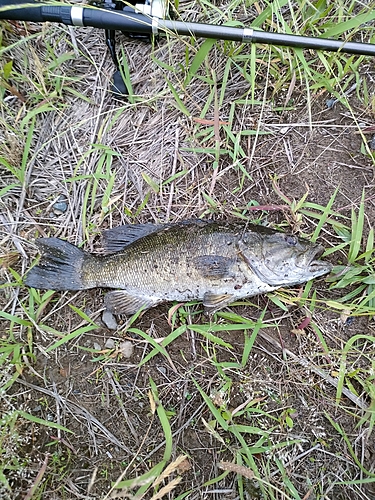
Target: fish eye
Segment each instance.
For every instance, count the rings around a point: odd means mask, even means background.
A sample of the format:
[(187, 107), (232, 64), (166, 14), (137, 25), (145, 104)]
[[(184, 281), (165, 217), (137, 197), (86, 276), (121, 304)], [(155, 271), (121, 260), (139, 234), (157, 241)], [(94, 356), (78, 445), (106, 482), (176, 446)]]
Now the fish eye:
[(296, 246), (298, 241), (296, 237), (291, 235), (285, 235), (285, 238), (284, 238), (287, 243), (288, 244), (292, 246)]

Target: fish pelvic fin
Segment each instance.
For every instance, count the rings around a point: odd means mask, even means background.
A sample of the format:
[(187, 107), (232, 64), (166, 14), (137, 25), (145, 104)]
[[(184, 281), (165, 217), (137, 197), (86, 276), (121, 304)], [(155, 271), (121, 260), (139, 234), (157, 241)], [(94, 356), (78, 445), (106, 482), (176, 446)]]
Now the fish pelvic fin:
[(232, 294), (216, 294), (212, 292), (206, 292), (203, 298), (203, 302), (204, 310), (205, 314), (210, 316), (219, 310), (227, 306), (232, 303), (234, 299)]
[(27, 286), (39, 289), (62, 291), (60, 290), (82, 290), (87, 288), (82, 281), (82, 267), (84, 259), (90, 256), (87, 253), (66, 241), (56, 238), (39, 238), (36, 242), (42, 256), (38, 264), (29, 271), (24, 282)]

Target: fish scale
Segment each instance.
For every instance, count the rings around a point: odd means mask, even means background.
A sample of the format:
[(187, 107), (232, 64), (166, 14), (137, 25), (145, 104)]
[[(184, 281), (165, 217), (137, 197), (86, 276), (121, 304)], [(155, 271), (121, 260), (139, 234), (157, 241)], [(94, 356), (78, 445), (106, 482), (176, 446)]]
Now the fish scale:
[[(109, 282), (114, 288), (123, 288), (126, 283), (126, 290), (146, 290), (152, 294), (171, 295), (171, 286), (176, 287), (177, 300), (181, 299), (180, 295), (184, 295), (184, 298), (191, 299), (206, 292), (208, 288), (221, 286), (226, 282), (238, 280), (245, 279), (239, 268), (240, 260), (235, 245), (236, 231), (223, 233), (213, 232), (211, 226), (206, 227), (198, 227), (192, 238), (188, 230), (183, 232), (174, 227), (173, 230), (161, 231), (135, 242), (116, 254), (102, 257), (90, 258), (83, 266), (83, 281), (88, 288), (100, 286), (107, 287)], [(226, 277), (206, 276), (206, 280), (202, 280), (202, 269), (195, 264), (200, 257), (212, 256), (214, 261), (217, 252), (220, 247), (220, 257), (226, 259), (232, 263)], [(200, 292), (201, 287), (205, 292)]]

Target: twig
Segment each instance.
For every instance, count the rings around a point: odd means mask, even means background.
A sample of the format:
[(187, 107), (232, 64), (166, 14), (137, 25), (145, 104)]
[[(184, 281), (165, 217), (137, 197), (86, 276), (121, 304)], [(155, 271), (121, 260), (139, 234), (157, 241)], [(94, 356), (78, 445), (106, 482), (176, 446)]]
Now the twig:
[[(172, 177), (174, 176), (176, 172), (178, 155), (179, 139), (179, 128), (176, 128), (175, 137), (175, 142), (174, 155), (172, 167), (172, 171), (171, 175)], [(174, 189), (175, 181), (174, 179), (171, 183), (170, 188), (169, 199), (166, 214), (166, 221), (168, 221), (170, 216), (171, 209), (174, 193)]]
[(87, 421), (91, 422), (102, 431), (105, 436), (114, 444), (128, 453), (131, 454), (131, 451), (118, 440), (103, 424), (92, 415), (89, 411), (75, 403), (64, 397), (45, 388), (35, 385), (18, 378), (17, 381), (19, 383), (30, 388), (48, 395), (58, 400), (68, 408), (69, 407), (72, 414), (75, 412), (77, 414), (84, 417)]
[[(333, 386), (337, 388), (338, 384), (338, 381), (323, 370), (319, 368), (305, 358), (297, 356), (292, 352), (285, 348), (282, 348), (280, 344), (273, 338), (267, 334), (262, 331), (258, 331), (258, 335), (275, 347), (279, 348), (282, 352), (286, 354), (301, 365), (307, 369), (313, 372), (318, 375), (326, 381)], [(355, 395), (350, 391), (346, 388), (341, 389), (343, 393), (347, 397), (358, 406), (362, 409), (367, 410), (368, 406), (363, 400)]]
[(47, 453), (44, 460), (42, 465), (37, 475), (33, 484), (29, 490), (24, 498), (24, 500), (31, 500), (33, 497), (35, 492), (43, 477), (47, 467), (48, 461), (50, 455), (51, 454)]
[(130, 468), (133, 463), (137, 458), (138, 457), (141, 450), (149, 435), (149, 433), (153, 424), (153, 417), (152, 415), (151, 420), (151, 421), (142, 441), (136, 453), (133, 454), (133, 458), (132, 459), (125, 469), (120, 475), (115, 482), (111, 487), (109, 491), (103, 499), (103, 500), (107, 500), (110, 498), (116, 498), (116, 497), (113, 493), (125, 476), (130, 469)]
[(117, 400), (125, 418), (125, 421), (129, 428), (137, 444), (138, 444), (139, 440), (139, 433), (137, 433), (125, 409), (124, 404), (119, 393), (117, 386), (118, 382), (116, 381), (115, 380), (111, 371), (106, 365), (104, 369), (108, 377), (110, 383), (116, 396)]
[[(321, 449), (321, 445), (319, 442), (318, 444), (308, 450), (305, 451), (301, 453), (297, 456), (292, 459), (285, 465), (284, 464), (284, 468), (288, 468), (289, 467), (294, 463), (299, 460), (303, 458), (312, 452), (318, 449), (320, 450)], [(275, 470), (274, 472), (269, 475), (270, 478), (280, 473), (280, 471), (279, 470)]]
[(98, 470), (98, 467), (95, 467), (91, 476), (87, 489), (87, 494), (89, 495), (95, 482)]

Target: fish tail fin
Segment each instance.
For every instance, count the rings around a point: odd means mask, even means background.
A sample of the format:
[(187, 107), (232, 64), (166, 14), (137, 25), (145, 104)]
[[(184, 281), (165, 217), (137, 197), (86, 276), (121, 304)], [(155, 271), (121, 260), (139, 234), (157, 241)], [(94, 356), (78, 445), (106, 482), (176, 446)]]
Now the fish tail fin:
[(82, 290), (86, 288), (82, 280), (82, 267), (83, 261), (89, 257), (87, 253), (66, 241), (56, 238), (41, 238), (36, 241), (42, 255), (38, 265), (34, 266), (28, 273), (25, 280), (27, 286), (39, 289), (52, 290)]

